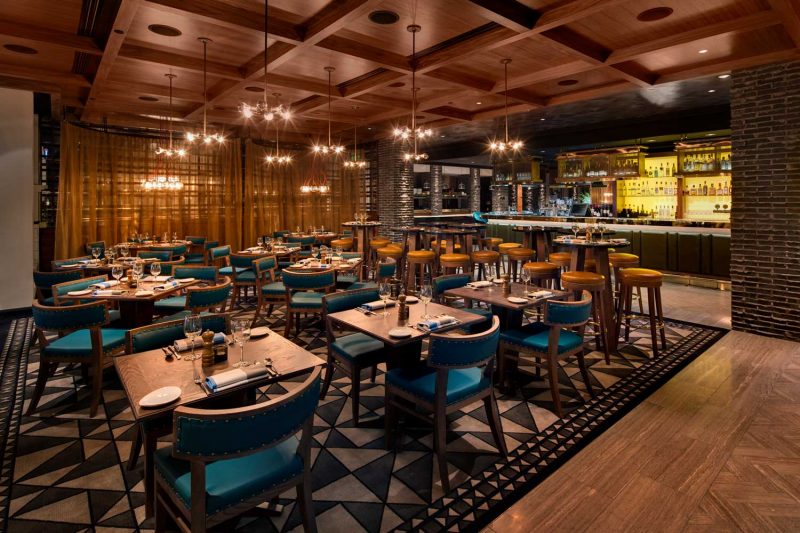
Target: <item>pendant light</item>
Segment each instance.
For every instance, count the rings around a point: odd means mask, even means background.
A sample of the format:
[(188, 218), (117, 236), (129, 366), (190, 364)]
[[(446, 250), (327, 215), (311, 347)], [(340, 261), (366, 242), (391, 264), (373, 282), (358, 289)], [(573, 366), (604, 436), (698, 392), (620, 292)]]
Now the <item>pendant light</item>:
[[(141, 183), (144, 190), (149, 192), (166, 191), (175, 191), (183, 188), (183, 184), (180, 179), (170, 173), (171, 164), (174, 158), (183, 158), (186, 154), (186, 150), (182, 148), (174, 148), (173, 143), (173, 132), (171, 127), (172, 115), (173, 111), (172, 106), (172, 90), (173, 80), (177, 76), (171, 73), (165, 75), (169, 80), (169, 99), (168, 134), (169, 142), (166, 148), (160, 145), (158, 145), (155, 151), (156, 155), (156, 168), (153, 175), (148, 177)], [(158, 172), (162, 165), (166, 168), (164, 173)]]
[(203, 45), (203, 125), (202, 132), (191, 132), (187, 133), (185, 138), (189, 143), (200, 142), (205, 145), (223, 144), (226, 138), (221, 133), (208, 133), (207, 126), (207, 109), (208, 105), (207, 96), (207, 49), (208, 43), (213, 42), (208, 37), (199, 37), (198, 39)]
[(187, 155), (185, 148), (174, 148), (173, 145), (172, 117), (173, 113), (173, 103), (172, 99), (173, 87), (173, 80), (178, 76), (171, 73), (165, 74), (169, 81), (169, 113), (167, 118), (168, 130), (168, 145), (165, 147), (159, 145), (154, 152), (158, 155), (163, 155), (167, 157), (183, 157)]
[(278, 118), (285, 120), (291, 119), (291, 113), (290, 109), (280, 104), (276, 106), (270, 106), (268, 99), (268, 80), (267, 76), (268, 70), (268, 31), (269, 9), (269, 0), (265, 0), (264, 17), (264, 52), (263, 56), (264, 82), (263, 100), (254, 105), (245, 102), (241, 102), (238, 107), (243, 118), (248, 119), (259, 117), (268, 122)]
[(500, 61), (504, 66), (504, 116), (504, 139), (500, 141), (495, 140), (490, 143), (489, 148), (493, 153), (502, 154), (509, 152), (516, 152), (522, 149), (525, 144), (520, 140), (513, 140), (509, 139), (508, 120), (508, 66), (511, 61), (508, 57)]
[[(357, 123), (355, 122), (353, 123), (354, 133), (354, 146), (352, 154), (352, 159), (344, 162), (343, 166), (346, 168), (357, 168), (362, 169), (366, 167), (366, 161), (360, 160), (359, 159), (357, 140)], [(352, 106), (355, 113), (359, 108), (359, 106)]]
[(343, 145), (336, 145), (332, 143), (331, 130), (331, 121), (332, 113), (331, 108), (332, 98), (331, 91), (332, 83), (331, 78), (332, 74), (335, 70), (335, 67), (329, 66), (324, 68), (328, 75), (328, 132), (327, 145), (321, 145), (317, 144), (312, 147), (313, 153), (320, 155), (338, 155), (343, 153), (345, 149)]
[(423, 152), (419, 152), (418, 142), (433, 135), (433, 131), (428, 128), (417, 127), (416, 123), (417, 113), (417, 104), (416, 69), (417, 65), (416, 58), (416, 34), (421, 31), (421, 26), (415, 24), (407, 26), (407, 30), (412, 34), (412, 57), (411, 61), (412, 69), (412, 102), (411, 125), (403, 127), (396, 127), (393, 132), (395, 138), (404, 141), (410, 141), (412, 146), (410, 151), (405, 152), (403, 155), (404, 160), (408, 162), (416, 162), (427, 159), (428, 155)]
[[(289, 165), (292, 161), (292, 157), (287, 153), (280, 153), (279, 134), (279, 125), (276, 120), (275, 125), (276, 136), (275, 141), (275, 151), (270, 153), (265, 156), (265, 163), (272, 165)], [(273, 93), (276, 102), (280, 96), (280, 93)]]

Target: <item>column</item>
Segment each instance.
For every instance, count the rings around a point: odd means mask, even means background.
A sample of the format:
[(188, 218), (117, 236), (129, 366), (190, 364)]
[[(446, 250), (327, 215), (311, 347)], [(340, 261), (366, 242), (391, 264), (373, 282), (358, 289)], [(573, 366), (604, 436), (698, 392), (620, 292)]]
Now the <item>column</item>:
[(509, 185), (496, 185), (492, 187), (492, 211), (507, 211), (509, 208)]
[(800, 61), (788, 62), (733, 72), (731, 104), (733, 166), (732, 175), (731, 256), (732, 311), (733, 329), (800, 341), (800, 270), (800, 133)]
[(430, 195), (431, 215), (441, 215), (443, 211), (443, 188), (442, 165), (432, 164), (430, 167)]
[(480, 201), (481, 194), (480, 187), (481, 183), (480, 176), (480, 168), (470, 167), (469, 194), (469, 206), (471, 211), (475, 212), (481, 210)]
[(376, 150), (377, 156), (379, 200), (378, 212), (379, 220), (383, 225), (380, 234), (398, 241), (402, 235), (398, 232), (392, 231), (392, 228), (413, 225), (414, 216), (413, 193), (413, 166), (403, 161), (400, 145), (391, 140), (385, 139), (377, 142)]

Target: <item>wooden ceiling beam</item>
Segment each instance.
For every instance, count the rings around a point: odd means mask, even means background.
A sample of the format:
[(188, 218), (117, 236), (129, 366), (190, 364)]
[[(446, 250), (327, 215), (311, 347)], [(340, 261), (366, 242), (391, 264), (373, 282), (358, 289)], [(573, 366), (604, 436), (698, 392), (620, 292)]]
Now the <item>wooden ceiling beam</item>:
[(90, 88), (91, 84), (84, 76), (67, 72), (56, 72), (35, 68), (9, 64), (0, 64), (0, 73), (5, 76), (11, 78), (17, 78), (32, 81), (39, 81), (63, 87)]
[[(137, 60), (194, 72), (203, 72), (203, 59), (201, 58), (170, 52), (146, 46), (138, 41), (129, 41), (122, 46), (119, 52), (120, 57)], [(207, 61), (207, 72), (212, 75), (228, 79), (241, 80), (244, 76), (239, 67), (214, 61)]]
[(110, 28), (110, 32), (96, 73), (92, 82), (88, 97), (80, 118), (82, 121), (91, 122), (96, 119), (94, 105), (102, 91), (102, 87), (109, 75), (116, 60), (135, 15), (143, 0), (120, 0), (113, 24)]
[(15, 21), (5, 20), (0, 20), (0, 35), (69, 49), (95, 55), (102, 55), (102, 50), (92, 38), (65, 32), (30, 25)]
[(787, 48), (760, 54), (723, 60), (717, 59), (699, 64), (686, 68), (677, 69), (664, 73), (656, 79), (659, 84), (730, 72), (729, 71), (778, 62), (791, 60), (800, 58), (800, 51), (796, 48)]
[[(508, 85), (509, 89), (515, 89), (570, 76), (591, 70), (597, 69), (597, 65), (580, 59), (560, 64), (554, 67), (544, 69), (517, 76), (509, 79)], [(504, 90), (504, 81), (497, 81), (493, 88), (492, 92), (500, 92)]]
[(57, 83), (47, 82), (40, 79), (32, 79), (21, 77), (17, 77), (6, 75), (5, 69), (5, 65), (0, 65), (0, 70), (5, 75), (0, 75), (0, 87), (52, 94), (62, 92), (64, 88)]
[(519, 36), (517, 32), (492, 22), (422, 51), (417, 54), (417, 73), (425, 74), (429, 71), (438, 69), (449, 63), (460, 61), (470, 55), (487, 49), (506, 39)]
[(769, 0), (769, 4), (772, 6), (774, 10), (780, 14), (785, 29), (792, 39), (796, 46), (800, 47), (800, 3), (796, 0)]
[(541, 14), (537, 11), (514, 0), (469, 0), (483, 17), (494, 22), (517, 32), (523, 32), (531, 30), (535, 25)]
[(424, 112), (439, 116), (453, 119), (457, 121), (470, 121), (473, 119), (474, 113), (465, 110), (450, 106), (438, 106), (440, 107), (430, 108)]
[(379, 68), (361, 77), (338, 84), (340, 95), (349, 98), (353, 98), (385, 86), (405, 76), (403, 73), (398, 72), (382, 68)]
[[(111, 92), (117, 92), (121, 94), (150, 96), (165, 98), (169, 98), (169, 88), (167, 83), (162, 85), (139, 82), (124, 82), (113, 80), (107, 80), (105, 87)], [(172, 95), (174, 99), (192, 102), (202, 102), (202, 89), (192, 90), (173, 87)]]
[(615, 7), (631, 0), (572, 0), (555, 8), (544, 11), (537, 21), (535, 26), (532, 31), (539, 33), (552, 29), (586, 18), (592, 15)]
[(551, 97), (547, 99), (547, 106), (553, 106), (590, 99), (597, 98), (631, 90), (636, 86), (627, 81), (620, 81), (600, 85), (588, 88), (565, 93)]
[[(504, 116), (505, 112), (504, 107), (496, 107), (498, 108), (488, 109), (474, 114), (473, 120), (485, 120), (494, 118)], [(509, 115), (517, 114), (531, 111), (540, 107), (539, 105), (521, 104), (517, 104), (509, 107), (508, 110)]]
[(378, 63), (385, 67), (399, 72), (410, 73), (411, 68), (409, 59), (405, 56), (391, 52), (351, 39), (332, 35), (317, 43), (316, 46), (339, 53)]
[[(528, 92), (521, 89), (510, 89), (507, 93), (509, 98), (521, 103), (528, 104), (529, 106), (542, 107), (547, 105), (547, 99), (533, 95)], [(497, 94), (503, 95), (505, 93), (501, 92)]]
[(492, 92), (495, 86), (495, 82), (491, 80), (470, 75), (453, 68), (446, 67), (427, 72), (424, 76), (445, 81), (471, 89), (476, 89), (483, 92)]

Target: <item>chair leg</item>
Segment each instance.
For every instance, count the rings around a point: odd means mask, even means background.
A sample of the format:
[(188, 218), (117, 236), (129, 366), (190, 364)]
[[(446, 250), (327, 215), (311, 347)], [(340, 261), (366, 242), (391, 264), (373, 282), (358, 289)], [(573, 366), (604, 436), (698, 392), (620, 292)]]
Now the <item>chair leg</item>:
[(373, 365), (371, 369), (371, 375), (370, 379), (373, 384), (376, 382), (377, 374), (377, 365)]
[(352, 373), (352, 386), (351, 393), (352, 413), (354, 424), (357, 428), (359, 423), (360, 393), (361, 367), (354, 366)]
[(443, 491), (447, 494), (450, 490), (449, 478), (446, 455), (446, 417), (442, 408), (441, 412), (434, 414), (434, 446), (437, 459), (440, 478), (442, 483)]
[(287, 308), (286, 315), (286, 320), (284, 332), (284, 337), (288, 339), (291, 331), (292, 322), (293, 318), (293, 314), (291, 310)]
[(297, 497), (303, 524), (303, 530), (308, 533), (316, 533), (317, 530), (313, 505), (312, 494), (312, 487), (310, 471), (310, 466), (308, 466), (304, 474), (302, 483), (297, 486)]
[(269, 304), (266, 315), (268, 318), (271, 317), (272, 314), (274, 309), (274, 304)]
[(595, 396), (588, 372), (585, 362), (584, 351), (580, 350), (576, 356), (578, 361), (580, 372), (588, 391), (591, 397)]
[(332, 381), (332, 378), (335, 371), (335, 366), (333, 358), (329, 356), (327, 360), (326, 369), (325, 375), (320, 394), (320, 399), (324, 399), (327, 394)]
[(132, 444), (127, 465), (127, 469), (130, 471), (134, 470), (138, 462), (138, 458), (140, 454), (142, 447), (142, 435), (140, 426), (137, 424), (135, 428), (135, 435), (134, 440)]
[(26, 414), (28, 416), (32, 415), (35, 411), (39, 401), (43, 393), (48, 377), (50, 373), (51, 363), (45, 360), (45, 361), (40, 362), (35, 388), (29, 405)]
[(648, 311), (651, 334), (651, 342), (653, 350), (653, 357), (654, 359), (658, 357), (658, 344), (655, 311), (655, 305), (654, 288), (647, 288), (648, 300)]
[(655, 300), (656, 306), (657, 318), (659, 322), (660, 329), (660, 333), (662, 344), (662, 348), (666, 350), (667, 345), (665, 329), (661, 295), (660, 287), (654, 289)]
[(600, 332), (599, 338), (602, 340), (602, 345), (604, 353), (606, 364), (610, 365), (610, 354), (607, 339), (607, 332), (610, 331), (609, 324), (606, 323), (608, 319), (601, 310), (605, 309), (604, 301), (607, 296), (603, 290), (598, 293), (598, 304), (599, 313), (598, 328)]
[(558, 372), (558, 363), (555, 357), (548, 358), (549, 372), (549, 382), (554, 403), (556, 413), (559, 418), (563, 418), (557, 372)]
[(498, 449), (503, 456), (507, 456), (508, 452), (503, 433), (499, 411), (493, 392), (490, 390), (489, 395), (483, 400), (489, 424)]
[(637, 287), (638, 301), (641, 315), (642, 314), (644, 314), (643, 303), (643, 301), (641, 287)]
[(99, 405), (102, 393), (102, 381), (103, 373), (102, 364), (96, 364), (93, 369), (92, 386), (92, 398), (90, 410), (90, 417), (92, 418), (96, 415)]
[(155, 494), (155, 533), (164, 533), (167, 529), (168, 514), (165, 508), (163, 500), (163, 496), (160, 495), (160, 490), (157, 484), (154, 490)]
[(632, 310), (632, 301), (633, 287), (629, 285), (626, 289), (625, 308), (625, 341), (629, 343), (630, 337), (630, 327), (631, 321), (630, 317)]

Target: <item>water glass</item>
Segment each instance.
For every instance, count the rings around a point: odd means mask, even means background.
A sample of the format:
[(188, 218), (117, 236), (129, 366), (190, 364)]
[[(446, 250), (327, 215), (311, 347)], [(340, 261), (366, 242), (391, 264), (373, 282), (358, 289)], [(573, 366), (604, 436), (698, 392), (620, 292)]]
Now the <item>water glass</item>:
[(156, 277), (160, 275), (161, 271), (161, 266), (160, 262), (155, 262), (150, 265), (150, 272), (152, 276)]
[(264, 241), (262, 237), (258, 237), (257, 240), (257, 246), (260, 248), (262, 248), (264, 243)]
[(123, 246), (121, 249), (121, 254), (123, 258), (125, 258), (129, 257), (130, 251), (129, 247), (127, 246)]
[[(190, 315), (184, 318), (184, 333), (190, 344), (191, 352), (190, 360), (194, 361), (197, 357), (195, 353), (195, 340), (202, 332), (202, 321), (200, 315)], [(199, 375), (195, 373), (195, 383), (199, 383)]]
[(524, 289), (526, 296), (528, 292), (528, 285), (531, 279), (531, 275), (529, 270), (524, 268), (522, 268), (521, 273), (521, 278), (524, 284)]
[(573, 224), (571, 228), (571, 229), (574, 234), (574, 238), (577, 239), (577, 235), (581, 228), (580, 227), (578, 224)]
[(430, 302), (432, 298), (432, 286), (428, 283), (423, 283), (420, 289), (419, 296), (424, 305), (424, 313), (422, 317), (424, 319), (430, 318), (430, 316), (427, 312), (427, 306)]
[(123, 269), (121, 265), (114, 265), (111, 270), (112, 277), (116, 280), (119, 281), (123, 274)]
[(391, 284), (387, 282), (383, 282), (379, 284), (379, 295), (384, 304), (383, 313), (384, 317), (388, 315), (387, 304), (388, 300), (391, 295)]
[(236, 368), (249, 366), (250, 363), (244, 360), (244, 345), (250, 337), (251, 332), (250, 325), (250, 321), (245, 319), (233, 320), (232, 327), (234, 342), (240, 346), (240, 360), (232, 365)]
[(178, 232), (173, 232), (172, 236), (173, 242), (174, 242), (178, 240), (177, 233)]

